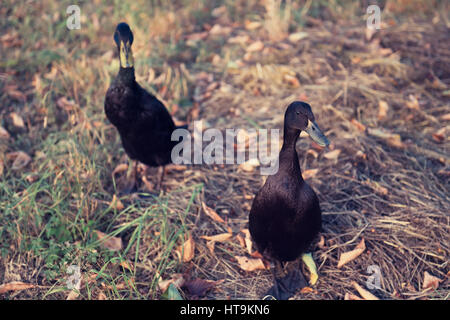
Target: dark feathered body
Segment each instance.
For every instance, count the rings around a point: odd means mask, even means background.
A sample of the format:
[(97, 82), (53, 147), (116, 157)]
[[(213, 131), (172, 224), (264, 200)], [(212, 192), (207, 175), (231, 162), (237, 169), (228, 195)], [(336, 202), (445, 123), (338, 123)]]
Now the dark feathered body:
[(299, 257), (308, 247), (321, 228), (321, 211), (318, 199), (314, 191), (302, 178), (297, 153), (295, 149), (295, 143), (301, 130), (287, 128), (285, 124), (284, 141), (279, 158), (279, 169), (277, 173), (268, 177), (265, 184), (259, 191), (254, 199), (249, 218), (249, 229), (253, 239), (259, 251), (280, 261), (292, 261)]
[(123, 146), (126, 152), (131, 159), (139, 161), (149, 166), (159, 166), (167, 164), (171, 162), (171, 151), (176, 142), (171, 141), (171, 134), (176, 127), (170, 115), (164, 105), (155, 97), (142, 88), (134, 79), (134, 68), (121, 68), (117, 77), (107, 91), (105, 101), (105, 113), (110, 122), (117, 128), (121, 138)]

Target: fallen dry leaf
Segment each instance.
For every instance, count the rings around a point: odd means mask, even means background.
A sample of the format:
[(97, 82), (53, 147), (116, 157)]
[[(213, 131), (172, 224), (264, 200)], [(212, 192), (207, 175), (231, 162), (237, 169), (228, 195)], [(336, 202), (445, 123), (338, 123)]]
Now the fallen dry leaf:
[(363, 253), (366, 248), (364, 239), (362, 239), (360, 243), (357, 245), (355, 249), (341, 254), (337, 267), (337, 268), (341, 268), (342, 266), (355, 259), (360, 255)]
[(295, 88), (296, 88), (300, 86), (300, 83), (297, 77), (296, 77), (292, 75), (286, 74), (283, 76), (283, 80), (287, 82), (290, 85)]
[(129, 271), (133, 271), (133, 269), (130, 262), (125, 260), (124, 260), (122, 261), (121, 261), (119, 265), (123, 267), (124, 269), (128, 269)]
[(244, 238), (239, 234), (238, 235), (237, 233), (236, 238), (238, 241), (241, 247), (245, 248), (246, 246)]
[(227, 241), (232, 238), (232, 233), (221, 233), (223, 234), (212, 235), (214, 236), (209, 236), (203, 235), (205, 236), (200, 236), (200, 238), (210, 241), (219, 242), (223, 242)]
[(405, 148), (406, 147), (404, 143), (403, 143), (399, 134), (394, 134), (381, 129), (373, 128), (367, 128), (367, 133), (372, 136), (383, 139), (387, 142), (387, 144), (393, 147), (401, 148)]
[(318, 241), (317, 245), (320, 249), (324, 249), (325, 247), (325, 239), (323, 235), (321, 235), (319, 242)]
[(264, 47), (264, 43), (261, 41), (256, 41), (248, 46), (246, 50), (248, 52), (254, 52), (261, 51)]
[(247, 251), (251, 256), (252, 252), (252, 241), (250, 233), (248, 229), (242, 229), (241, 232), (244, 233), (245, 237), (245, 244)]
[(71, 111), (73, 110), (75, 106), (75, 102), (67, 99), (64, 95), (63, 97), (59, 98), (56, 103), (58, 107), (67, 111)]
[(309, 293), (313, 293), (314, 291), (314, 289), (310, 287), (306, 286), (308, 287), (303, 287), (300, 291), (300, 293), (305, 294)]
[(118, 237), (111, 237), (104, 233), (100, 231), (96, 230), (94, 230), (102, 247), (108, 249), (112, 251), (118, 251), (122, 249), (123, 247), (122, 239)]
[(7, 154), (7, 158), (9, 159), (13, 159), (12, 167), (11, 167), (14, 171), (22, 169), (28, 165), (31, 161), (32, 160), (30, 156), (24, 152), (22, 151), (18, 151), (16, 152), (12, 152)]
[(0, 294), (7, 293), (5, 292), (12, 291), (19, 291), (28, 289), (38, 287), (37, 285), (26, 283), (19, 281), (12, 281), (12, 282), (0, 285)]
[(215, 221), (221, 223), (225, 223), (225, 222), (213, 209), (209, 207), (203, 202), (202, 201), (202, 206), (203, 210), (207, 216), (208, 216)]
[(210, 254), (214, 254), (215, 244), (217, 242), (213, 241), (207, 241), (207, 244), (206, 245), (209, 250), (212, 253)]
[(14, 112), (11, 112), (9, 116), (11, 119), (14, 126), (14, 127), (19, 128), (24, 128), (25, 126), (25, 124), (23, 118), (21, 116)]
[(113, 176), (114, 176), (118, 173), (125, 171), (128, 169), (128, 164), (123, 163), (118, 165), (117, 165), (115, 169), (113, 170), (112, 175)]
[(10, 134), (9, 133), (6, 129), (1, 126), (0, 127), (0, 139), (4, 139), (6, 140), (10, 138)]
[(378, 116), (377, 116), (379, 120), (385, 119), (387, 115), (387, 111), (389, 110), (389, 107), (386, 101), (381, 100), (380, 99), (379, 104)]
[(123, 210), (125, 207), (121, 201), (117, 198), (115, 194), (113, 196), (112, 202), (111, 200), (110, 207), (113, 209), (115, 209), (119, 211)]
[(415, 96), (411, 95), (409, 95), (409, 101), (406, 102), (406, 106), (411, 109), (419, 110), (420, 108), (418, 100)]
[(187, 262), (191, 261), (194, 257), (195, 249), (195, 243), (191, 235), (189, 235), (189, 238), (185, 241), (183, 245), (179, 247), (178, 251), (180, 252), (180, 257), (182, 253), (182, 260), (183, 262)]
[(305, 38), (308, 37), (308, 33), (304, 32), (299, 32), (295, 33), (291, 33), (288, 37), (288, 40), (292, 43), (296, 43)]
[(161, 276), (160, 280), (158, 282), (158, 286), (161, 291), (164, 292), (166, 291), (170, 284), (173, 284), (175, 287), (180, 288), (184, 284), (185, 280), (183, 274), (177, 273), (171, 275), (171, 279), (163, 280)]
[(439, 118), (442, 120), (446, 121), (450, 121), (450, 113), (448, 113), (443, 115)]
[(239, 44), (243, 45), (249, 41), (250, 39), (248, 35), (241, 35), (243, 36), (238, 36), (232, 37), (227, 40), (228, 43), (233, 44)]
[(209, 30), (209, 34), (212, 35), (218, 35), (225, 36), (230, 34), (232, 30), (232, 28), (230, 27), (225, 27), (218, 24), (216, 24)]
[[(71, 290), (68, 295), (66, 299), (67, 300), (74, 300), (79, 297), (80, 293), (78, 292), (80, 291)], [(79, 288), (77, 289), (79, 290)]]
[(437, 142), (440, 143), (444, 142), (445, 138), (446, 129), (448, 128), (444, 127), (440, 129), (439, 130), (432, 134), (432, 138)]
[(262, 26), (261, 22), (256, 21), (252, 21), (246, 20), (245, 23), (245, 28), (248, 30), (254, 30), (261, 27)]
[(341, 150), (339, 149), (335, 149), (335, 150), (325, 153), (324, 156), (326, 159), (333, 160), (337, 160), (341, 152)]
[(443, 280), (430, 274), (426, 271), (424, 273), (424, 278), (422, 286), (422, 290), (425, 290), (430, 288), (437, 289), (439, 286), (440, 282), (444, 281)]
[(315, 176), (316, 176), (317, 173), (319, 169), (309, 169), (302, 172), (303, 179), (309, 179)]
[(251, 259), (244, 256), (235, 256), (235, 258), (238, 262), (241, 269), (245, 271), (249, 271), (249, 272), (257, 270), (265, 270), (266, 268), (262, 259), (259, 258), (255, 259)]
[(355, 119), (352, 119), (351, 122), (359, 131), (364, 132), (366, 130), (366, 126), (361, 123)]
[(365, 300), (379, 300), (379, 298), (374, 295), (360, 286), (354, 281), (352, 283), (353, 286), (358, 292)]

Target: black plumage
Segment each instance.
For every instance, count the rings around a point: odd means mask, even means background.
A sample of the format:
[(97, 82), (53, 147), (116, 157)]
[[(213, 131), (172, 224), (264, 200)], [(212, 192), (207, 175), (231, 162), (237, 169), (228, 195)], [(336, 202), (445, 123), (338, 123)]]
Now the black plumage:
[(172, 132), (177, 128), (171, 116), (163, 104), (154, 96), (141, 87), (135, 80), (135, 73), (131, 46), (133, 42), (133, 35), (127, 23), (119, 23), (113, 36), (119, 50), (120, 68), (118, 75), (107, 90), (104, 107), (107, 118), (118, 130), (125, 151), (130, 158), (141, 162), (148, 166), (162, 166), (171, 163), (171, 149), (178, 143), (171, 140)]
[[(292, 102), (285, 111), (283, 145), (279, 155), (279, 168), (277, 173), (268, 177), (264, 185), (255, 196), (249, 216), (249, 230), (259, 252), (278, 262), (284, 262), (296, 260), (309, 246), (321, 227), (321, 211), (318, 199), (314, 191), (302, 178), (298, 156), (295, 146), (301, 131), (306, 131), (314, 141), (323, 146), (328, 145), (328, 141), (315, 123), (314, 116), (309, 105), (303, 102)], [(286, 298), (294, 293), (297, 288), (285, 288), (275, 274), (274, 277), (276, 290), (269, 291), (273, 295), (278, 295), (278, 298)], [(289, 282), (294, 283), (296, 277), (304, 278), (299, 269), (296, 276), (288, 275)], [(293, 292), (278, 292), (284, 290)]]

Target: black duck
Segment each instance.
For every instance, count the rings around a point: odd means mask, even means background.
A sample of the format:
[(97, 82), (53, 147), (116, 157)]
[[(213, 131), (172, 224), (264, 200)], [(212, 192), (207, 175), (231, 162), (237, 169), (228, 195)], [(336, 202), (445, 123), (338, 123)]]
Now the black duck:
[(306, 285), (302, 272), (298, 267), (283, 277), (278, 274), (284, 274), (282, 263), (295, 260), (305, 252), (321, 228), (321, 211), (318, 199), (314, 191), (302, 178), (297, 152), (295, 146), (301, 131), (307, 132), (312, 139), (321, 146), (326, 146), (330, 144), (315, 122), (314, 115), (309, 104), (302, 102), (292, 102), (285, 111), (283, 145), (279, 155), (279, 169), (277, 173), (268, 177), (264, 185), (257, 194), (253, 202), (249, 217), (249, 230), (259, 252), (268, 257), (275, 262), (276, 270), (272, 269), (274, 273), (274, 285), (268, 293), (278, 299), (286, 299), (293, 295), (300, 288)]
[[(107, 90), (104, 107), (107, 118), (118, 130), (125, 151), (130, 158), (141, 162), (148, 166), (157, 167), (171, 163), (171, 153), (173, 146), (178, 143), (171, 140), (172, 132), (177, 128), (171, 116), (163, 104), (154, 96), (141, 87), (136, 81), (133, 56), (131, 48), (133, 41), (133, 34), (129, 26), (125, 23), (119, 23), (114, 34), (114, 40), (119, 51), (120, 67), (118, 75)], [(161, 185), (164, 173), (164, 167), (162, 167), (158, 183), (157, 190)]]

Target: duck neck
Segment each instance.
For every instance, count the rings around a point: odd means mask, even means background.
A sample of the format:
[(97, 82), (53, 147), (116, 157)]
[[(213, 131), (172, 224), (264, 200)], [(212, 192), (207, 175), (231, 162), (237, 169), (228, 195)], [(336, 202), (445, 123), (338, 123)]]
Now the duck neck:
[(299, 164), (298, 155), (295, 146), (298, 138), (300, 134), (300, 130), (296, 129), (288, 128), (285, 126), (284, 130), (283, 145), (280, 152), (279, 159), (280, 167), (284, 167), (293, 174), (301, 177), (301, 172)]
[(119, 82), (123, 84), (128, 85), (134, 84), (135, 80), (135, 74), (134, 67), (125, 68), (121, 67), (120, 68), (117, 78)]

